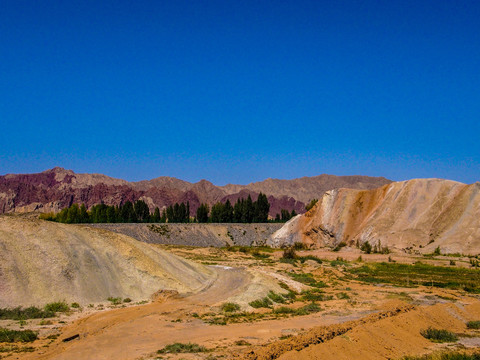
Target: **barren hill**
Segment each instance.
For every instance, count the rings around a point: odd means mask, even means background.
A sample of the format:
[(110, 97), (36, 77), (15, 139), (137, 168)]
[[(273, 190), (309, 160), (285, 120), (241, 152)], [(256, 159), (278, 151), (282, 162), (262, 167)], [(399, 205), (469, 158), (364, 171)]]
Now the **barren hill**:
[(38, 211), (55, 212), (74, 203), (85, 203), (88, 208), (101, 202), (110, 205), (119, 205), (129, 201), (144, 200), (152, 211), (157, 206), (161, 209), (177, 202), (190, 202), (191, 215), (194, 215), (196, 210), (201, 203), (213, 204), (219, 201), (233, 200), (250, 195), (255, 201), (260, 191), (267, 195), (271, 204), (270, 215), (275, 216), (282, 208), (299, 213), (304, 212), (305, 203), (315, 197), (321, 196), (324, 191), (343, 187), (363, 189), (370, 189), (389, 183), (388, 179), (359, 176), (344, 176), (322, 175), (315, 177), (290, 180), (277, 180), (271, 179), (247, 185), (229, 185), (222, 187), (216, 186), (207, 180), (191, 183), (171, 177), (163, 177), (137, 182), (129, 182), (99, 174), (77, 174), (72, 171), (56, 167), (50, 170), (35, 174), (11, 174), (0, 176), (0, 213)]
[(272, 243), (277, 244), (301, 241), (319, 246), (334, 246), (341, 242), (353, 245), (367, 241), (372, 245), (380, 243), (390, 248), (417, 251), (427, 254), (439, 246), (442, 253), (461, 253), (478, 254), (480, 247), (480, 183), (468, 185), (452, 181), (437, 179), (417, 179), (408, 181), (392, 183), (373, 190), (340, 189), (327, 192), (310, 212), (293, 219), (273, 235)]
[(200, 290), (213, 281), (216, 275), (211, 269), (175, 256), (150, 245), (133, 239), (127, 236), (89, 227), (55, 223), (15, 216), (3, 215), (0, 219), (0, 307), (38, 305), (60, 300), (85, 304), (104, 301), (109, 297), (128, 297), (134, 300), (149, 299), (152, 294), (161, 289), (170, 289), (185, 293)]
[(236, 193), (242, 190), (247, 190), (257, 192), (261, 192), (278, 198), (284, 196), (292, 197), (299, 201), (306, 203), (315, 198), (317, 198), (326, 191), (341, 188), (364, 189), (373, 189), (391, 183), (391, 181), (383, 177), (353, 176), (339, 176), (324, 174), (312, 177), (304, 177), (291, 180), (269, 179), (259, 182), (252, 183), (248, 185), (228, 185), (221, 187), (228, 193)]

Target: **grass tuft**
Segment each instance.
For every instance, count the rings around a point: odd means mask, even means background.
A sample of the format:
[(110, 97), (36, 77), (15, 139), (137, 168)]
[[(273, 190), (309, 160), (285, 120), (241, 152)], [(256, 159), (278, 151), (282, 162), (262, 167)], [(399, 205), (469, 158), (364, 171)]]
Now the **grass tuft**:
[(158, 354), (165, 354), (170, 353), (168, 354), (187, 353), (191, 353), (206, 352), (207, 350), (205, 347), (194, 343), (173, 343), (175, 344), (170, 344), (164, 347), (164, 348), (157, 351)]
[(441, 343), (446, 342), (454, 342), (458, 340), (458, 336), (455, 334), (444, 329), (436, 329), (429, 327), (428, 329), (422, 330), (420, 331), (421, 335), (427, 339), (428, 339), (433, 342)]

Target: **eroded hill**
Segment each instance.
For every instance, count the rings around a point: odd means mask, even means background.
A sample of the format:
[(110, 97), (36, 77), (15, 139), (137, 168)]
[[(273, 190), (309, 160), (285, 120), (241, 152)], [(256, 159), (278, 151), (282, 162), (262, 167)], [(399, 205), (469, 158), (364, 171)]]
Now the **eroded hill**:
[(61, 224), (16, 216), (0, 216), (0, 307), (39, 305), (54, 301), (63, 300), (85, 304), (104, 301), (109, 297), (128, 297), (134, 300), (149, 299), (152, 294), (162, 289), (171, 289), (183, 293), (198, 291), (211, 283), (217, 275), (211, 269), (168, 253), (150, 245), (121, 234), (117, 234), (104, 230), (82, 226)]
[(480, 183), (468, 185), (452, 181), (436, 179), (416, 179), (408, 181), (394, 183), (372, 190), (363, 190), (341, 189), (327, 192), (310, 212), (293, 219), (273, 235), (270, 243), (275, 245), (300, 241), (320, 247), (327, 246), (332, 247), (342, 242), (352, 245), (361, 244), (368, 241), (372, 246), (379, 243), (392, 249), (402, 249), (430, 253), (439, 246), (442, 253), (454, 253), (477, 254), (480, 247)]

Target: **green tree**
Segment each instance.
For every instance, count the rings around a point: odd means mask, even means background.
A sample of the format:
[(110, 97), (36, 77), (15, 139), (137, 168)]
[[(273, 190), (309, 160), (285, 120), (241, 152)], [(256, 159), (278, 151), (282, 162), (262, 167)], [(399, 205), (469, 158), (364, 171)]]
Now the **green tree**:
[(150, 214), (148, 205), (142, 200), (137, 200), (134, 205), (134, 210), (137, 223), (138, 222), (149, 222), (150, 220)]
[(209, 206), (206, 204), (204, 204), (202, 203), (197, 210), (196, 214), (197, 220), (200, 223), (207, 223), (209, 219), (209, 215), (208, 217), (209, 211)]
[(262, 193), (260, 193), (257, 200), (254, 205), (255, 213), (254, 217), (254, 221), (257, 222), (263, 223), (268, 221), (268, 216), (270, 208), (270, 205), (266, 195)]
[(157, 207), (155, 207), (154, 213), (152, 217), (152, 222), (157, 223), (159, 223), (161, 219), (160, 212), (159, 208)]
[(305, 207), (306, 211), (308, 211), (313, 208), (318, 201), (319, 200), (315, 198), (311, 200)]

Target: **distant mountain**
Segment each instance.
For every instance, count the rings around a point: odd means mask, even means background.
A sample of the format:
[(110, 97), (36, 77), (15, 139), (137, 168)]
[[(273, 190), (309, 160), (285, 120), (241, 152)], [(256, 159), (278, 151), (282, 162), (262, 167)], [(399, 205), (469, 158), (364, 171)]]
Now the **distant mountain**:
[(372, 189), (390, 183), (388, 179), (376, 177), (323, 175), (289, 180), (268, 179), (264, 181), (245, 185), (236, 185), (216, 186), (206, 180), (192, 183), (170, 177), (163, 177), (137, 182), (130, 182), (98, 174), (77, 174), (70, 170), (57, 167), (40, 173), (32, 174), (11, 174), (0, 176), (0, 213), (39, 211), (46, 212), (57, 211), (74, 203), (84, 203), (88, 207), (102, 202), (108, 205), (119, 205), (127, 201), (144, 200), (152, 210), (157, 206), (161, 209), (177, 202), (190, 202), (190, 208), (193, 216), (200, 203), (214, 204), (219, 201), (225, 202), (228, 198), (232, 203), (238, 199), (250, 195), (254, 201), (260, 192), (267, 195), (271, 205), (270, 215), (275, 216), (282, 208), (299, 213), (304, 213), (305, 203), (312, 199), (321, 197), (325, 191), (345, 187), (357, 189)]
[(368, 241), (372, 246), (377, 245), (387, 246), (391, 249), (424, 253), (431, 253), (439, 246), (441, 253), (455, 253), (478, 254), (480, 247), (480, 182), (469, 185), (443, 179), (416, 179), (407, 181), (393, 183), (371, 190), (339, 189), (326, 192), (313, 209), (303, 215), (293, 219), (272, 236), (274, 245), (289, 244), (299, 241), (319, 247), (333, 247), (342, 242), (352, 246)]

